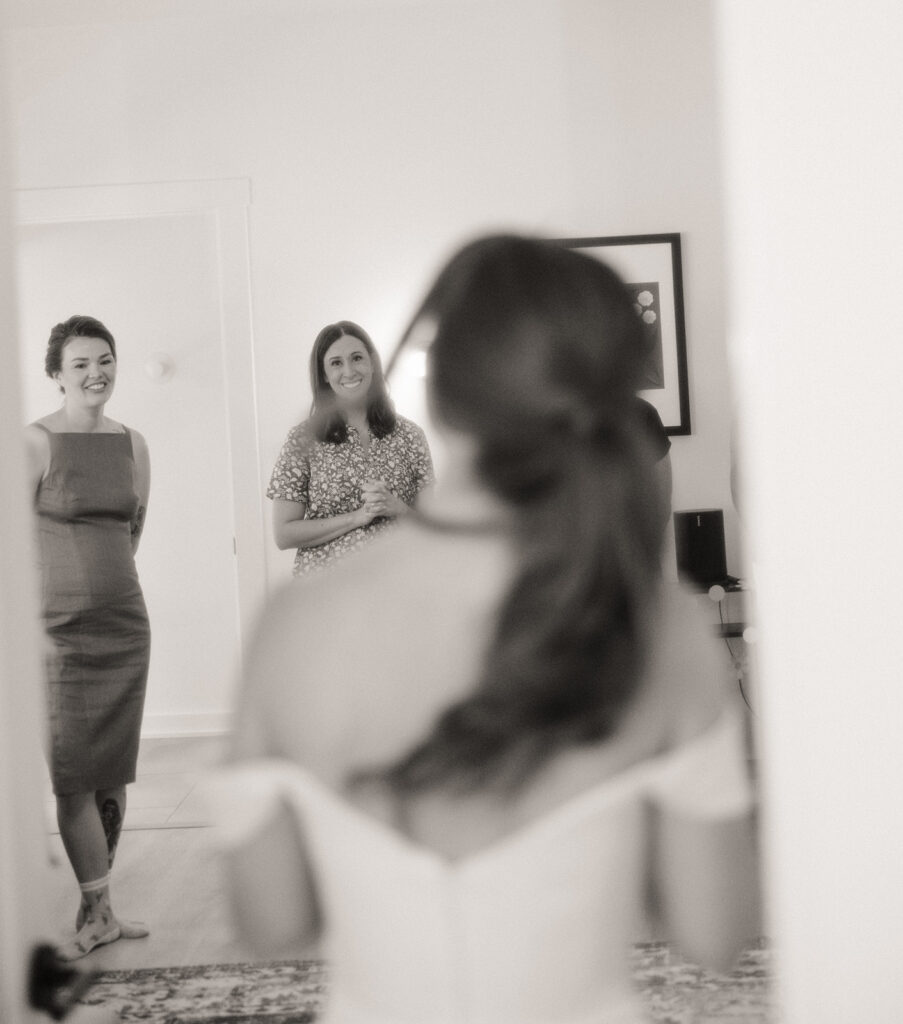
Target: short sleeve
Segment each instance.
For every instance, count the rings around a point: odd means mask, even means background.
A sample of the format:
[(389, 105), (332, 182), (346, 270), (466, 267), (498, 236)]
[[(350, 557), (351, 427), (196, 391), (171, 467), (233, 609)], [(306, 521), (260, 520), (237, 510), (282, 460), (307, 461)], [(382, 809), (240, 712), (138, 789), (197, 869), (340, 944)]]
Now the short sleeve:
[(721, 712), (720, 717), (699, 736), (655, 762), (650, 776), (649, 797), (668, 812), (687, 817), (709, 819), (726, 819), (739, 817), (749, 812), (755, 804), (755, 794), (749, 770), (745, 737), (745, 725), (740, 707), (730, 706)]
[(281, 499), (305, 504), (309, 504), (310, 463), (307, 434), (302, 425), (292, 428), (283, 444), (271, 475), (266, 494), (269, 499)]

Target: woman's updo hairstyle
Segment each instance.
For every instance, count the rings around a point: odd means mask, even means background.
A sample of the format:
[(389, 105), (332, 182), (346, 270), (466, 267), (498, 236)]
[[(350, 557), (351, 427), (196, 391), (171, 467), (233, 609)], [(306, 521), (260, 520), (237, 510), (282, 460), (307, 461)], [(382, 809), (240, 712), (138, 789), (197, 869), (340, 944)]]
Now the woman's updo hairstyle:
[(653, 511), (654, 459), (635, 395), (641, 382), (646, 342), (632, 302), (618, 275), (598, 260), (553, 242), (513, 236), (489, 236), (465, 246), (442, 271), (412, 322), (432, 321), (436, 330), (428, 351), (430, 401), (435, 418), (474, 440), (480, 480), (513, 511), (520, 569), (498, 614), (495, 637), (476, 691), (443, 714), (428, 737), (385, 775), (399, 793), (445, 785), (467, 791), (487, 784), (516, 788), (553, 754), (570, 745), (600, 741), (613, 732), (641, 677), (648, 640), (649, 611), (660, 567), (661, 523)]
[(85, 337), (98, 338), (107, 342), (115, 361), (116, 357), (116, 344), (112, 334), (98, 319), (85, 315), (74, 315), (65, 321), (57, 324), (51, 330), (45, 354), (45, 374), (53, 380), (62, 369), (62, 353), (68, 341), (76, 337)]
[(389, 396), (379, 354), (369, 334), (359, 325), (348, 319), (327, 325), (318, 333), (311, 352), (309, 369), (312, 395), (310, 417), (316, 439), (337, 444), (347, 441), (348, 431), (346, 420), (336, 408), (335, 397), (325, 374), (324, 361), (328, 349), (337, 341), (346, 336), (353, 337), (363, 344), (371, 360), (373, 375), (368, 398), (367, 419), (374, 436), (381, 438), (391, 433), (397, 420), (394, 405)]

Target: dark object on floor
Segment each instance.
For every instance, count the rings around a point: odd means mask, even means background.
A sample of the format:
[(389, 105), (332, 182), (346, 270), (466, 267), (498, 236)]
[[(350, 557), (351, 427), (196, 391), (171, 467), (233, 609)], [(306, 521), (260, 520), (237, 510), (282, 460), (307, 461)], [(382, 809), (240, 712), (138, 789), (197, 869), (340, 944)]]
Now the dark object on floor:
[(69, 1014), (97, 977), (96, 972), (75, 968), (58, 958), (56, 948), (48, 944), (42, 944), (35, 947), (32, 954), (29, 972), (28, 987), (29, 1003), (32, 1008), (43, 1011), (54, 1020), (62, 1020)]

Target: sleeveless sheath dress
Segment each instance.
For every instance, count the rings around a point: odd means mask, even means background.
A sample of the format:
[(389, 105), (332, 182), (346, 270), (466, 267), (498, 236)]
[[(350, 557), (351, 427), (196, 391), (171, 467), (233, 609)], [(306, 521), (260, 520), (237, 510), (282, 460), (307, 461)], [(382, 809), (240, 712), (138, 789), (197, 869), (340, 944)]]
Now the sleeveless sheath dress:
[(56, 433), (43, 428), (50, 438), (50, 465), (36, 495), (42, 615), (49, 643), (46, 658), (50, 735), (48, 753), (54, 792), (59, 795), (118, 787), (134, 781), (149, 662), (150, 636), (148, 617), (131, 547), (131, 523), (138, 507), (131, 435), (126, 433)]

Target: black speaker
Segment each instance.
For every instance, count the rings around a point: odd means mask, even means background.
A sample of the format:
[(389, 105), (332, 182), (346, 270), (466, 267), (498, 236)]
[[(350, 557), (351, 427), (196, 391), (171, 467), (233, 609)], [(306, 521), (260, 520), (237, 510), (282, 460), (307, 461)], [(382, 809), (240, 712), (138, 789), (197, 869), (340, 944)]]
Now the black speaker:
[(719, 509), (698, 509), (696, 510), (677, 511), (673, 514), (678, 575), (682, 581), (697, 588), (706, 589), (715, 584), (724, 584), (728, 579), (726, 556), (723, 511)]

